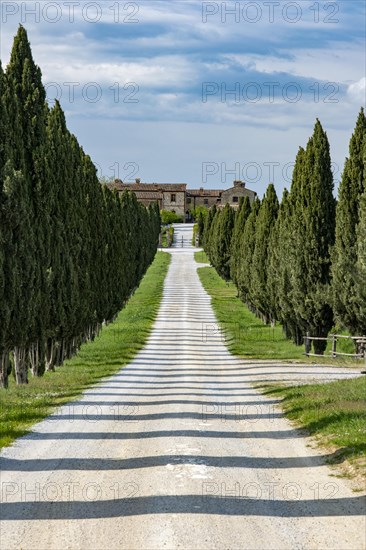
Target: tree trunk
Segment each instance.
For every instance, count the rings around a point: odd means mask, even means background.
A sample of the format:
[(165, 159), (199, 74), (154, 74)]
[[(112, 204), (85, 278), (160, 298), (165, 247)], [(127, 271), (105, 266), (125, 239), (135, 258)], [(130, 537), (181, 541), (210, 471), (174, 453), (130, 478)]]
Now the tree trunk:
[(30, 347), (29, 352), (29, 362), (31, 370), (31, 372), (33, 376), (37, 376), (38, 362), (38, 346), (36, 343), (32, 343)]
[(303, 345), (304, 341), (303, 335), (301, 330), (297, 325), (295, 328), (294, 340), (295, 338), (295, 344), (299, 346)]
[(64, 348), (65, 350), (65, 340), (66, 339), (62, 338), (57, 349), (57, 352), (55, 364), (57, 366), (62, 366), (65, 358)]
[(38, 377), (44, 376), (45, 368), (45, 343), (42, 339), (31, 345), (29, 356), (30, 363), (32, 375)]
[(55, 340), (51, 338), (49, 338), (47, 342), (46, 348), (46, 352), (45, 367), (46, 371), (50, 371), (54, 372), (55, 370), (55, 360), (57, 348)]
[(313, 343), (314, 353), (320, 355), (324, 355), (324, 352), (327, 346), (327, 341), (325, 340), (314, 340)]
[[(323, 355), (326, 349), (327, 345), (327, 340), (314, 340), (313, 343), (314, 351), (316, 354)], [(325, 338), (327, 337), (327, 333), (328, 331), (322, 327), (317, 327), (315, 331), (315, 336)]]
[(310, 334), (309, 331), (307, 331), (305, 339), (305, 353), (308, 357), (311, 351), (311, 347), (312, 341), (310, 338)]
[(9, 352), (7, 351), (3, 351), (5, 352), (0, 353), (0, 387), (4, 388), (8, 388), (8, 377), (10, 372), (9, 365), (10, 367), (9, 356)]
[(14, 347), (14, 367), (16, 382), (19, 386), (20, 385), (28, 384), (28, 361), (27, 363), (29, 349), (28, 351), (26, 348)]

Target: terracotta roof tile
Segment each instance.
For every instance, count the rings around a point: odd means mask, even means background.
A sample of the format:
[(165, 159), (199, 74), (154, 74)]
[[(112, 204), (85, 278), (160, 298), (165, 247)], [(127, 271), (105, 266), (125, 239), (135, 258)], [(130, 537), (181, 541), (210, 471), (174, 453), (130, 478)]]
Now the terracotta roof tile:
[(198, 189), (188, 189), (187, 192), (187, 196), (200, 196), (204, 197), (206, 196), (215, 197), (219, 197), (223, 191), (224, 190), (212, 190), (202, 189), (204, 190)]
[(163, 197), (162, 193), (158, 192), (144, 191), (143, 192), (131, 190), (135, 193), (137, 199), (157, 200), (161, 200), (164, 198)]
[(179, 183), (167, 183), (163, 184), (157, 183), (123, 183), (117, 180), (108, 186), (111, 188), (115, 188), (121, 191), (127, 189), (127, 190), (144, 192), (145, 191), (167, 191), (171, 192), (186, 191), (187, 184)]

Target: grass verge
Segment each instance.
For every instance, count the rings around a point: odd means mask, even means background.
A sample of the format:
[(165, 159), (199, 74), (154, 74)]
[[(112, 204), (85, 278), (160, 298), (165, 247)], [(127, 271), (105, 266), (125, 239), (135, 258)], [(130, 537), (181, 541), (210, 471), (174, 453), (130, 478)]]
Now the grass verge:
[(209, 264), (209, 261), (205, 252), (203, 251), (199, 251), (194, 253), (194, 258), (197, 263), (204, 263)]
[(161, 244), (162, 248), (170, 248), (174, 240), (174, 227), (170, 226), (171, 227), (164, 227), (162, 230), (162, 240)]
[(236, 288), (232, 282), (228, 283), (223, 280), (212, 267), (203, 267), (198, 269), (198, 273), (203, 286), (211, 296), (213, 309), (225, 335), (227, 345), (232, 354), (247, 358), (289, 360), (304, 360), (303, 353), (304, 349), (293, 344), (290, 340), (286, 339), (280, 325), (273, 327), (264, 325), (246, 306), (237, 296)]
[[(247, 307), (237, 296), (237, 289), (232, 282), (225, 282), (217, 273), (213, 267), (203, 267), (198, 269), (198, 274), (204, 288), (211, 296), (213, 309), (225, 335), (226, 343), (232, 354), (247, 358), (298, 361), (309, 364), (313, 363), (337, 366), (358, 368), (362, 369), (364, 365), (362, 360), (355, 360), (351, 358), (334, 358), (325, 356), (315, 358), (311, 357), (307, 358), (304, 354), (304, 346), (297, 346), (290, 340), (285, 337), (281, 325), (277, 323), (275, 327), (264, 325)], [(349, 349), (350, 341), (344, 339), (338, 344), (338, 349)], [(196, 261), (201, 261), (202, 256), (195, 257)], [(199, 252), (195, 254), (205, 254)]]
[(8, 446), (17, 438), (27, 433), (33, 424), (43, 419), (58, 406), (75, 398), (86, 388), (104, 378), (117, 372), (123, 366), (129, 363), (139, 350), (143, 348), (156, 317), (162, 296), (164, 281), (171, 259), (169, 254), (159, 251), (136, 292), (131, 298), (114, 323), (104, 327), (99, 337), (93, 342), (82, 346), (79, 354), (52, 373), (47, 373), (41, 378), (31, 378), (28, 385), (19, 387), (11, 378), (8, 390), (0, 389), (0, 424), (1, 428), (0, 447)]
[(366, 377), (344, 380), (322, 384), (315, 384), (292, 387), (281, 387), (273, 385), (261, 388), (265, 394), (282, 398), (282, 405), (288, 418), (305, 428), (308, 433), (320, 439), (322, 444), (336, 449), (329, 461), (334, 464), (339, 464), (348, 459), (359, 467), (365, 467), (366, 445)]

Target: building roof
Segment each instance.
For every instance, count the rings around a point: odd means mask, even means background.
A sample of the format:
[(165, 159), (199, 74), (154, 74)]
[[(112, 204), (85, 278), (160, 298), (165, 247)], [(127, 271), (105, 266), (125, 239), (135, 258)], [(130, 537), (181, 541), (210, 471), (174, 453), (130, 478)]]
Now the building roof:
[(226, 193), (239, 190), (244, 191), (245, 194), (249, 195), (251, 194), (255, 196), (257, 193), (243, 186), (235, 186), (230, 188), (228, 188), (221, 192), (226, 194)]
[(116, 189), (122, 191), (126, 189), (131, 191), (146, 192), (157, 192), (161, 191), (174, 192), (185, 192), (186, 190), (187, 184), (181, 183), (140, 183), (142, 182), (134, 183), (124, 183), (120, 180), (116, 180), (108, 186), (112, 189)]
[(137, 199), (146, 200), (162, 200), (163, 196), (161, 192), (143, 191), (144, 192), (138, 191), (133, 191), (135, 194)]
[(209, 190), (201, 188), (202, 189), (188, 189), (187, 191), (187, 195), (190, 196), (202, 196), (202, 197), (206, 196), (215, 197), (219, 197), (223, 191), (224, 190)]

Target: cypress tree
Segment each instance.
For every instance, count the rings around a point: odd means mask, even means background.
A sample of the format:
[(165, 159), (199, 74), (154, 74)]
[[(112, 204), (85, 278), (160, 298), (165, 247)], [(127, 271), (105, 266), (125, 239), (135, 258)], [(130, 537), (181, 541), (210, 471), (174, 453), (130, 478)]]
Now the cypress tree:
[(5, 221), (7, 229), (5, 252), (5, 284), (7, 299), (11, 309), (9, 324), (11, 333), (9, 337), (9, 348), (14, 350), (14, 367), (17, 384), (28, 384), (28, 359), (27, 355), (29, 351), (31, 328), (35, 310), (33, 297), (36, 266), (36, 252), (32, 229), (32, 208), (30, 203), (27, 183), (21, 171), (15, 171), (10, 160), (5, 167), (4, 187), (6, 216)]
[(219, 222), (222, 211), (221, 209), (218, 209), (213, 217), (208, 238), (208, 256), (212, 265), (216, 268), (217, 261), (216, 263), (217, 257), (216, 259), (217, 251), (217, 241), (219, 237), (218, 232), (219, 234)]
[[(39, 351), (37, 342), (41, 341), (45, 322), (43, 314), (44, 297), (47, 293), (45, 267), (47, 263), (47, 245), (45, 241), (45, 232), (48, 227), (48, 220), (44, 219), (43, 198), (37, 191), (39, 165), (42, 161), (42, 147), (44, 143), (47, 111), (45, 100), (46, 96), (41, 79), (41, 71), (34, 63), (26, 31), (21, 25), (14, 40), (9, 64), (6, 71), (6, 90), (4, 98), (8, 116), (12, 123), (8, 126), (7, 139), (7, 155), (9, 162), (7, 173), (7, 184), (9, 204), (17, 196), (22, 202), (22, 211), (26, 213), (25, 225), (30, 230), (27, 239), (30, 248), (22, 250), (22, 262), (29, 265), (24, 267), (24, 273), (33, 274), (28, 278), (18, 279), (18, 285), (27, 286), (26, 298), (29, 302), (27, 317), (20, 315), (23, 324), (21, 342), (15, 346), (14, 355), (18, 383), (27, 382), (26, 372), (29, 351), (33, 355)], [(14, 190), (14, 185), (19, 185), (22, 196)], [(23, 292), (22, 288), (15, 294), (20, 296)], [(33, 254), (37, 250), (38, 262)], [(8, 252), (15, 252), (16, 247)]]
[(212, 229), (212, 225), (217, 213), (217, 209), (215, 203), (209, 210), (208, 214), (205, 221), (204, 234), (203, 246), (205, 251), (207, 255), (211, 262), (210, 255), (210, 241)]
[(5, 164), (5, 147), (7, 127), (6, 126), (5, 108), (4, 101), (4, 95), (5, 79), (1, 61), (0, 59), (0, 192), (1, 194), (3, 183), (3, 172)]
[(199, 241), (198, 245), (202, 247), (204, 235), (204, 217), (202, 211), (199, 211), (197, 222), (198, 229)]
[(88, 186), (85, 198), (85, 209), (87, 214), (87, 218), (90, 252), (88, 259), (90, 294), (89, 324), (86, 335), (87, 339), (93, 340), (96, 334), (100, 331), (104, 318), (102, 314), (104, 294), (103, 293), (103, 284), (106, 266), (103, 261), (104, 257), (105, 229), (104, 224), (105, 211), (104, 208), (104, 201), (102, 188), (99, 184), (95, 167), (88, 155), (82, 155), (84, 179)]
[(213, 264), (220, 276), (225, 280), (229, 280), (230, 276), (230, 265), (231, 243), (232, 233), (234, 225), (235, 213), (228, 203), (216, 218), (214, 222), (213, 245), (212, 252), (211, 252)]
[(27, 383), (29, 363), (34, 375), (41, 375), (45, 368), (51, 370), (78, 351), (81, 343), (94, 338), (103, 322), (112, 320), (138, 285), (156, 252), (161, 222), (157, 204), (146, 209), (136, 199), (135, 195), (127, 193), (122, 197), (100, 186), (93, 163), (67, 129), (64, 115), (58, 101), (50, 112), (47, 106), (39, 68), (34, 63), (26, 32), (21, 26), (15, 38), (10, 61), (5, 76), (0, 63), (0, 385), (7, 386), (9, 352), (13, 350), (15, 376), (18, 384)]
[(239, 247), (239, 256), (237, 278), (237, 285), (240, 298), (246, 303), (251, 310), (253, 310), (252, 298), (250, 293), (251, 285), (250, 281), (251, 273), (251, 267), (255, 243), (256, 222), (260, 206), (260, 202), (259, 198), (256, 198), (252, 205), (250, 214), (245, 224), (244, 231), (241, 236)]
[(281, 271), (283, 272), (282, 290), (279, 294), (279, 302), (284, 330), (286, 335), (291, 335), (295, 344), (300, 345), (303, 343), (303, 336), (304, 330), (300, 323), (298, 316), (295, 310), (295, 282), (301, 278), (302, 272), (305, 268), (302, 262), (302, 256), (298, 254), (298, 250), (301, 249), (301, 242), (297, 242), (297, 236), (302, 236), (306, 230), (304, 223), (303, 210), (303, 202), (302, 191), (303, 187), (305, 158), (306, 154), (303, 148), (299, 147), (295, 162), (290, 193), (288, 200), (288, 206), (286, 210), (287, 223), (284, 221), (284, 230), (281, 236), (281, 245), (282, 253), (280, 253), (281, 261), (286, 261), (287, 267)]
[(238, 273), (240, 262), (240, 243), (241, 237), (244, 231), (245, 224), (250, 214), (251, 210), (251, 206), (250, 201), (247, 195), (242, 202), (241, 200), (237, 214), (236, 214), (233, 232), (231, 246), (230, 273), (231, 279), (237, 287), (238, 277)]
[[(355, 307), (357, 315), (357, 329), (360, 335), (366, 335), (366, 190), (361, 197), (359, 211), (359, 222), (357, 228), (357, 257), (355, 283)], [(366, 140), (364, 146), (365, 160), (366, 162)]]
[(353, 335), (361, 331), (362, 323), (360, 327), (358, 316), (359, 312), (356, 296), (355, 268), (357, 261), (356, 229), (359, 219), (360, 198), (365, 189), (366, 160), (363, 155), (363, 148), (366, 141), (366, 119), (363, 107), (358, 116), (355, 129), (350, 140), (349, 149), (349, 156), (346, 160), (339, 190), (339, 195), (336, 213), (336, 225), (335, 244), (332, 256), (332, 300), (336, 319), (340, 325), (347, 328)]
[(40, 69), (34, 62), (26, 30), (20, 25), (17, 34), (14, 39), (10, 60), (6, 70), (6, 96), (8, 115), (12, 123), (8, 129), (9, 152), (12, 156), (13, 165), (16, 170), (23, 170), (25, 178), (30, 180), (30, 184), (35, 184), (35, 158), (38, 154), (38, 147), (44, 143), (47, 113), (45, 89), (42, 84), (42, 77)]
[[(293, 197), (294, 205), (292, 230), (294, 247), (293, 252), (292, 292), (293, 304), (298, 324), (304, 333), (309, 331), (312, 336), (326, 337), (333, 324), (333, 312), (329, 302), (330, 286), (330, 250), (334, 242), (335, 220), (335, 200), (333, 196), (333, 178), (331, 168), (331, 161), (327, 136), (318, 119), (312, 137), (308, 142), (303, 160), (299, 188), (295, 188), (298, 195)], [(317, 353), (323, 353), (327, 342), (319, 341), (314, 341), (314, 348)]]
[(68, 211), (69, 206), (68, 199), (70, 191), (71, 171), (70, 163), (68, 162), (69, 154), (69, 138), (64, 115), (58, 101), (48, 115), (48, 119), (45, 158), (44, 160), (45, 172), (44, 178), (47, 182), (50, 218), (52, 222), (49, 228), (49, 237), (52, 244), (50, 251), (48, 270), (49, 298), (49, 322), (47, 334), (46, 359), (46, 370), (54, 370), (57, 353), (60, 347), (64, 328), (67, 324), (68, 308), (67, 288), (70, 283), (67, 272), (69, 267), (70, 256), (67, 235)]
[(271, 314), (271, 299), (270, 290), (267, 285), (267, 277), (269, 246), (271, 233), (278, 214), (278, 199), (273, 184), (269, 184), (259, 210), (256, 222), (255, 241), (250, 273), (250, 287), (251, 301), (255, 306), (259, 315), (266, 324), (270, 320), (274, 320)]
[(291, 286), (291, 246), (292, 242), (291, 219), (291, 209), (289, 192), (285, 188), (279, 209), (279, 213), (270, 238), (267, 283), (267, 290), (270, 301), (269, 313), (272, 319), (275, 319), (282, 323), (283, 329), (287, 338), (292, 337), (296, 342), (296, 319), (291, 300), (292, 289)]
[(4, 194), (3, 191), (3, 184), (6, 147), (5, 148), (7, 126), (6, 122), (4, 100), (4, 75), (0, 59), (0, 387), (8, 387), (9, 354), (8, 340), (9, 317), (10, 313), (9, 306), (9, 297), (6, 291), (5, 270), (6, 266), (5, 261), (5, 246), (8, 228), (6, 223)]

